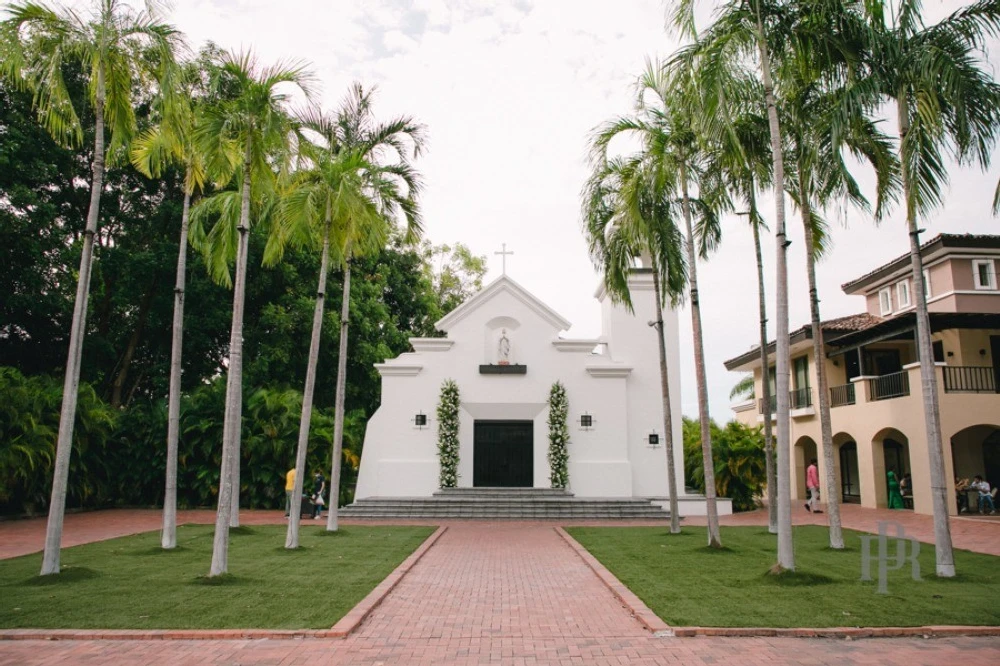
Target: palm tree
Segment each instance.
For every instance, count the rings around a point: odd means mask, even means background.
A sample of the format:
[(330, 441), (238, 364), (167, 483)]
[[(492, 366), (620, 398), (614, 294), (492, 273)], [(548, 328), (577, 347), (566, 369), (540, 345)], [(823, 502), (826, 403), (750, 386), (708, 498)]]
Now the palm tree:
[[(857, 65), (846, 50), (844, 54), (827, 52), (837, 60), (825, 62), (816, 57), (805, 67), (799, 62), (781, 72), (786, 92), (784, 124), (794, 165), (788, 178), (789, 195), (798, 205), (804, 230), (806, 266), (810, 305), (812, 339), (821, 430), (821, 446), (824, 463), (830, 548), (844, 549), (840, 515), (840, 503), (836, 478), (828, 386), (815, 266), (828, 244), (827, 224), (817, 212), (835, 198), (847, 200), (864, 210), (870, 207), (844, 161), (842, 152), (845, 147), (856, 157), (867, 160), (875, 170), (878, 184), (875, 220), (882, 219), (885, 201), (896, 185), (893, 175), (895, 163), (889, 141), (864, 114), (864, 108), (851, 103), (853, 99), (843, 91), (850, 75), (856, 75)], [(848, 34), (842, 25), (841, 34)]]
[[(757, 202), (757, 187), (767, 188), (771, 181), (771, 166), (767, 117), (761, 101), (764, 96), (758, 85), (747, 76), (717, 82), (725, 88), (722, 97), (732, 107), (717, 115), (729, 119), (724, 123), (715, 123), (712, 114), (702, 114), (708, 123), (701, 131), (709, 137), (710, 147), (707, 179), (716, 181), (746, 207), (738, 214), (747, 216), (753, 238), (758, 288), (759, 342), (762, 381), (761, 410), (764, 415), (763, 427), (769, 524), (770, 533), (777, 534), (777, 512), (775, 467), (771, 415), (772, 394), (769, 379), (767, 320), (763, 262), (760, 239), (761, 231), (767, 228)], [(749, 379), (749, 392), (753, 392), (753, 375)], [(679, 57), (688, 57), (682, 53)]]
[(343, 281), (335, 406), (335, 423), (331, 477), (331, 498), (327, 520), (327, 531), (338, 531), (339, 497), (345, 414), (346, 372), (351, 269), (351, 261), (384, 246), (389, 227), (400, 217), (405, 221), (407, 242), (418, 241), (421, 231), (421, 220), (416, 198), (420, 189), (420, 179), (407, 160), (407, 141), (411, 145), (413, 157), (418, 156), (423, 147), (424, 128), (408, 117), (397, 118), (387, 123), (377, 123), (371, 110), (373, 90), (366, 91), (357, 83), (352, 89), (333, 124), (318, 123), (313, 126), (321, 135), (331, 155), (343, 153), (346, 160), (349, 156), (358, 161), (353, 183), (378, 215), (358, 214), (347, 208), (341, 210), (336, 221), (341, 227), (342, 246), (338, 248), (343, 268)]
[[(692, 88), (692, 70), (682, 63), (668, 70), (661, 63), (648, 63), (640, 80), (639, 105), (644, 113), (638, 124), (630, 120), (611, 128), (611, 133), (602, 138), (604, 146), (621, 132), (638, 132), (651, 154), (663, 162), (664, 168), (677, 171), (675, 186), (679, 189), (679, 203), (685, 226), (685, 247), (688, 276), (687, 284), (692, 318), (692, 326), (706, 499), (708, 545), (717, 549), (722, 546), (719, 528), (709, 412), (703, 338), (697, 277), (696, 235), (692, 220), (692, 207), (700, 214), (697, 237), (702, 258), (717, 243), (719, 234), (718, 220), (713, 207), (705, 203), (705, 182), (700, 179), (704, 158), (696, 131), (695, 120), (699, 100)], [(688, 191), (691, 183), (699, 183), (701, 199), (694, 199)], [(652, 97), (653, 105), (649, 107), (647, 97)]]
[[(133, 95), (143, 77), (158, 75), (173, 64), (174, 52), (180, 43), (179, 34), (170, 26), (161, 22), (151, 6), (139, 12), (120, 0), (101, 0), (87, 17), (67, 9), (57, 11), (42, 3), (22, 2), (5, 6), (9, 17), (0, 24), (0, 76), (33, 93), (39, 120), (56, 141), (69, 146), (81, 146), (84, 133), (63, 75), (63, 65), (69, 62), (81, 63), (95, 119), (91, 187), (67, 361), (48, 521), (41, 575), (56, 574), (60, 569), (60, 549), (73, 435), (95, 234), (97, 233), (101, 193), (107, 156), (116, 157), (127, 147), (136, 129)], [(105, 123), (110, 131), (110, 144), (105, 144)]]
[[(772, 181), (775, 194), (776, 290), (776, 346), (775, 383), (777, 442), (777, 488), (778, 542), (776, 571), (795, 569), (791, 526), (790, 483), (789, 344), (787, 250), (790, 243), (787, 237), (784, 200), (785, 182), (784, 144), (776, 94), (774, 68), (783, 61), (795, 57), (806, 63), (812, 52), (826, 47), (828, 42), (816, 39), (812, 42), (797, 39), (796, 31), (803, 23), (810, 24), (819, 20), (823, 12), (839, 7), (839, 0), (818, 0), (808, 3), (794, 3), (781, 0), (729, 0), (717, 10), (714, 23), (699, 35), (694, 20), (694, 0), (681, 0), (673, 12), (672, 21), (683, 33), (694, 40), (699, 60), (698, 74), (702, 87), (717, 93), (717, 83), (728, 72), (740, 71), (752, 62), (759, 73), (768, 123), (772, 161)], [(723, 125), (729, 124), (722, 105), (716, 106), (710, 93), (704, 115)]]
[[(415, 232), (419, 221), (414, 201), (420, 189), (419, 179), (402, 154), (396, 150), (408, 135), (416, 153), (423, 145), (423, 128), (406, 117), (381, 125), (355, 116), (370, 114), (370, 94), (356, 85), (338, 115), (331, 117), (314, 112), (303, 117), (303, 126), (318, 137), (321, 145), (303, 146), (311, 167), (297, 172), (282, 203), (281, 226), (290, 241), (300, 236), (304, 242), (320, 236), (321, 262), (299, 432), (296, 462), (296, 478), (286, 538), (286, 548), (297, 548), (301, 499), (325, 298), (326, 283), (331, 248), (336, 262), (345, 266), (345, 291), (342, 306), (341, 352), (336, 403), (334, 460), (341, 460), (344, 428), (343, 392), (346, 381), (346, 328), (350, 273), (348, 252), (357, 255), (380, 251), (388, 240), (393, 209), (405, 211), (411, 231)], [(335, 463), (331, 481), (331, 499), (328, 515), (337, 513), (340, 467)], [(400, 161), (387, 165), (379, 164), (379, 156), (388, 148)], [(276, 254), (284, 243), (272, 243)]]
[[(260, 219), (266, 206), (273, 205), (274, 167), (283, 168), (288, 162), (296, 125), (284, 108), (288, 98), (280, 87), (296, 87), (309, 97), (311, 77), (300, 63), (261, 67), (252, 53), (228, 54), (221, 62), (220, 76), (225, 85), (225, 94), (205, 107), (195, 128), (194, 136), (199, 150), (204, 156), (207, 171), (221, 188), (235, 182), (239, 190), (223, 191), (202, 200), (192, 211), (192, 240), (202, 248), (210, 272), (216, 281), (230, 285), (229, 263), (235, 254), (236, 263), (231, 334), (229, 349), (225, 416), (223, 427), (223, 450), (216, 525), (210, 577), (227, 572), (229, 528), (235, 512), (238, 516), (239, 466), (242, 413), (243, 316), (252, 210)], [(204, 230), (209, 219), (217, 220), (209, 233)]]
[(164, 549), (176, 548), (177, 475), (181, 388), (181, 370), (189, 215), (191, 199), (195, 191), (203, 188), (205, 177), (203, 160), (194, 142), (195, 121), (197, 116), (194, 105), (197, 88), (203, 70), (195, 63), (189, 63), (185, 68), (173, 70), (178, 74), (166, 82), (165, 89), (173, 89), (171, 97), (162, 103), (159, 124), (140, 135), (134, 142), (131, 153), (132, 164), (147, 177), (160, 177), (167, 164), (178, 164), (184, 167), (184, 189), (174, 295), (174, 308), (169, 386), (166, 473), (161, 544)]
[(954, 577), (955, 570), (948, 514), (948, 487), (945, 472), (937, 387), (920, 249), (918, 218), (940, 204), (949, 177), (943, 153), (950, 153), (960, 164), (975, 163), (987, 169), (1000, 125), (1000, 88), (985, 69), (984, 38), (1000, 33), (1000, 4), (995, 0), (981, 0), (955, 12), (936, 24), (928, 27), (922, 22), (920, 0), (902, 0), (893, 3), (879, 2), (851, 3), (869, 23), (870, 50), (866, 53), (871, 73), (856, 86), (861, 97), (877, 94), (895, 104), (899, 135), (899, 173), (902, 184), (916, 307), (917, 348), (919, 356), (934, 519), (936, 570), (938, 577)]
[(671, 533), (680, 533), (674, 454), (673, 429), (662, 308), (668, 296), (674, 305), (681, 299), (686, 281), (682, 234), (676, 223), (673, 174), (667, 173), (662, 162), (642, 154), (626, 159), (606, 159), (604, 148), (598, 145), (607, 127), (598, 130), (593, 140), (593, 170), (582, 195), (584, 230), (592, 262), (603, 273), (605, 285), (612, 302), (622, 304), (631, 312), (633, 308), (628, 282), (635, 260), (641, 257), (652, 269), (656, 314), (653, 324), (657, 333), (668, 480)]

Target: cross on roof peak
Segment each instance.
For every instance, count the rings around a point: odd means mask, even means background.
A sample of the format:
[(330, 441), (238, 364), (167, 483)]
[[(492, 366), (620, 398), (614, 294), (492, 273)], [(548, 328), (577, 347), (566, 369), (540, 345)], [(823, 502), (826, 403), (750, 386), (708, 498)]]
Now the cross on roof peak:
[(515, 253), (512, 251), (506, 251), (506, 243), (502, 243), (502, 251), (495, 251), (494, 254), (502, 256), (502, 269), (503, 275), (506, 275), (506, 258), (508, 255), (512, 255)]

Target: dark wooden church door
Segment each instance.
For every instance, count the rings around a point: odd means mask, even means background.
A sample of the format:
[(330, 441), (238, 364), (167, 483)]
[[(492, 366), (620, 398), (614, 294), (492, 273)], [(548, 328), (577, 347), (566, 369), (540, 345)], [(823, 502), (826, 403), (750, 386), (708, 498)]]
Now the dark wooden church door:
[(529, 421), (476, 421), (474, 425), (474, 457), (473, 483), (474, 487), (533, 487), (533, 423)]

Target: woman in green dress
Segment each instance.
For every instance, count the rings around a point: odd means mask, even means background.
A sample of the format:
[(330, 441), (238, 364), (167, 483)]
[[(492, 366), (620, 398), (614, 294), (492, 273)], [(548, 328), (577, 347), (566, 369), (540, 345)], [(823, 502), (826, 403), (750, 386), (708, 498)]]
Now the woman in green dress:
[(887, 474), (888, 482), (888, 509), (903, 509), (904, 505), (899, 483), (894, 472), (890, 470)]

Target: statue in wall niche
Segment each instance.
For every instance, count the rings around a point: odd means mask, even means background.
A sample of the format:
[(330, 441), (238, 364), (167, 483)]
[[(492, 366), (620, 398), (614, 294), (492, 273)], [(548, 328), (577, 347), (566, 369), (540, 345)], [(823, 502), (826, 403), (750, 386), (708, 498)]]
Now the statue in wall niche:
[(502, 329), (501, 335), (498, 342), (497, 351), (497, 359), (499, 365), (509, 365), (511, 356), (511, 344), (506, 333), (506, 329)]

